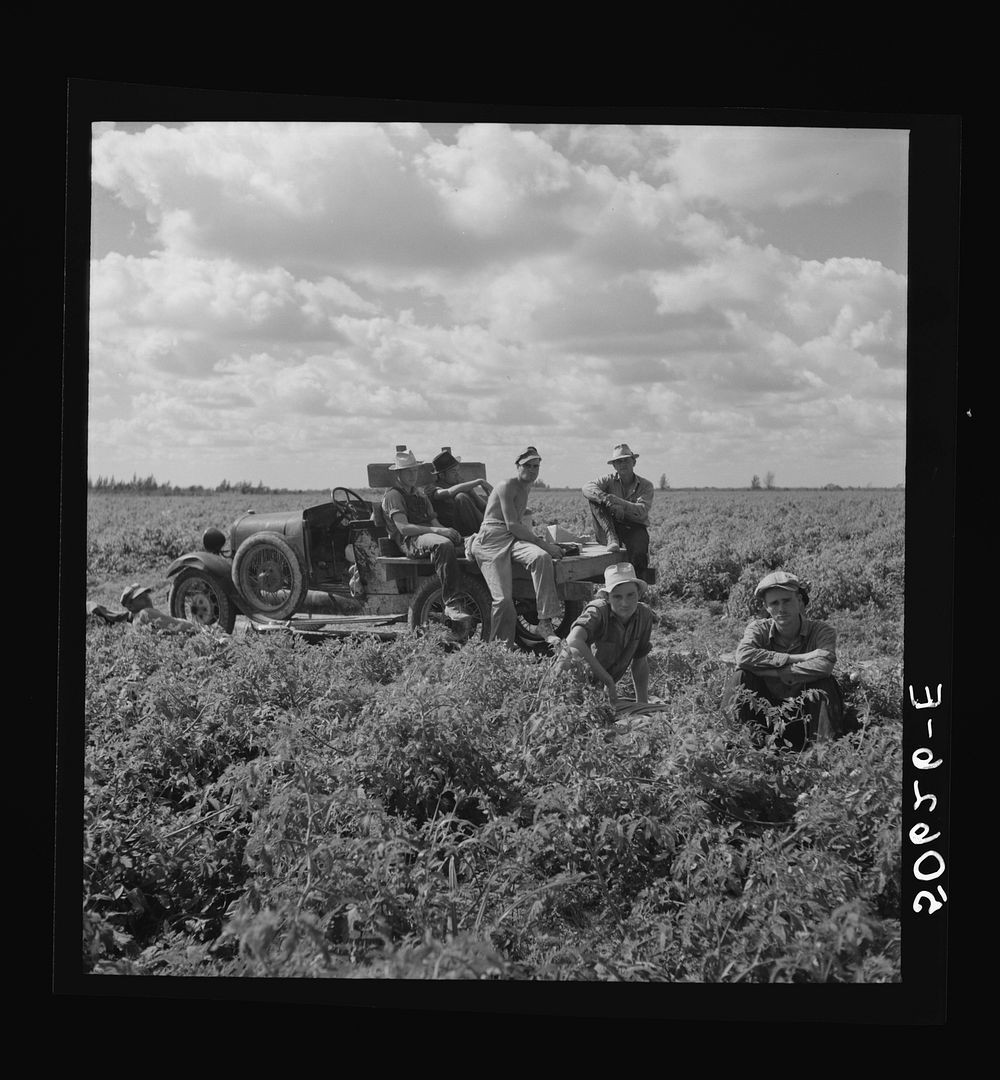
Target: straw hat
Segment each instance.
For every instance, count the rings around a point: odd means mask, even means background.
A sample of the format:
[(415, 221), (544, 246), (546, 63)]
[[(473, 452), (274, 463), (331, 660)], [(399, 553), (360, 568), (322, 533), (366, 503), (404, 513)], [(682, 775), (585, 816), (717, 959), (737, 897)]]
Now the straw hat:
[(396, 445), (395, 463), (388, 466), (389, 471), (396, 471), (405, 469), (418, 467), (424, 463), (416, 459), (414, 454), (404, 445)]
[(616, 461), (627, 459), (636, 459), (640, 456), (631, 450), (627, 443), (622, 443), (615, 446), (613, 452), (612, 458), (608, 459), (608, 464), (612, 464)]
[(647, 587), (645, 582), (636, 576), (633, 565), (627, 561), (608, 566), (605, 571), (605, 581), (603, 587), (598, 590), (599, 595), (609, 595), (617, 587), (626, 583), (635, 582), (639, 587), (639, 595), (644, 596)]

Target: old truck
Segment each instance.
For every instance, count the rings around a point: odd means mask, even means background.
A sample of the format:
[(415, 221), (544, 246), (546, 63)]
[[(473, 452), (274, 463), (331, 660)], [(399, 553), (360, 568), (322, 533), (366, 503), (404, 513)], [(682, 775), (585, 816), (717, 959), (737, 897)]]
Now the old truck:
[[(212, 526), (205, 531), (202, 550), (181, 555), (168, 567), (170, 614), (233, 632), (238, 614), (246, 616), (257, 629), (287, 629), (316, 636), (337, 636), (352, 632), (377, 630), (389, 632), (446, 622), (440, 584), (428, 559), (408, 557), (389, 537), (378, 498), (367, 499), (347, 487), (333, 487), (328, 500), (302, 510), (274, 513), (245, 512), (232, 523), (227, 534)], [(564, 545), (564, 558), (555, 561), (556, 584), (564, 610), (555, 630), (563, 638), (603, 578), (605, 568), (622, 557), (599, 544)], [(463, 585), (461, 607), (473, 618), (462, 625), (463, 639), (487, 639), (493, 601), (476, 562), (458, 553)], [(533, 586), (527, 571), (515, 564), (513, 577), (514, 597), (518, 618), (515, 640), (524, 649), (544, 649), (545, 641), (537, 632), (538, 619)], [(374, 491), (392, 484), (387, 463), (368, 466), (369, 487)], [(462, 479), (486, 478), (483, 463), (466, 462), (460, 465)]]

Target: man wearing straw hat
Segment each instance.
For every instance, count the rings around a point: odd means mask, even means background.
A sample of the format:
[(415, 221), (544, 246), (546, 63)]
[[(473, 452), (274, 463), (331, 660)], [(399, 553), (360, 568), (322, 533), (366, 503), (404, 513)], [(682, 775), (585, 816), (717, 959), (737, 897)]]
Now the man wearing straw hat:
[(435, 472), (435, 481), (424, 487), (424, 493), (430, 498), (438, 519), (446, 526), (454, 528), (463, 538), (475, 534), (481, 526), (488, 497), (494, 488), (485, 479), (479, 478), (462, 482), (459, 468), (461, 459), (452, 455), (450, 447), (445, 447), (431, 460)]
[(582, 490), (590, 505), (597, 541), (608, 546), (612, 550), (623, 550), (638, 576), (643, 577), (647, 569), (649, 544), (648, 522), (654, 489), (652, 482), (637, 475), (633, 468), (639, 455), (631, 450), (628, 443), (616, 444), (608, 463), (614, 467), (614, 472), (587, 483)]
[(481, 528), (468, 544), (469, 553), (476, 561), (490, 590), (493, 601), (489, 640), (498, 640), (513, 644), (517, 617), (513, 599), (512, 560), (530, 571), (536, 595), (538, 616), (537, 633), (551, 642), (559, 641), (552, 621), (561, 614), (561, 604), (556, 590), (553, 559), (561, 558), (562, 552), (558, 545), (541, 540), (524, 521), (530, 492), (539, 472), (541, 457), (535, 447), (529, 446), (515, 458), (518, 476), (498, 482), (488, 499)]
[(470, 618), (457, 603), (460, 587), (460, 572), (457, 564), (456, 545), (461, 545), (462, 539), (457, 531), (440, 523), (428, 498), (416, 488), (421, 463), (405, 445), (396, 445), (395, 462), (387, 467), (394, 475), (394, 484), (384, 494), (381, 505), (389, 534), (399, 548), (412, 557), (429, 556), (441, 584), (446, 619), (465, 625)]
[[(843, 701), (839, 686), (832, 674), (836, 661), (836, 631), (827, 623), (806, 618), (805, 611), (809, 599), (806, 584), (793, 574), (780, 570), (766, 575), (755, 588), (754, 599), (770, 616), (750, 622), (735, 653), (737, 671), (730, 677), (723, 696), (723, 710), (739, 721), (756, 729), (756, 741), (762, 744), (770, 727), (762, 711), (766, 704), (780, 706), (810, 690), (818, 691), (801, 699), (796, 714), (785, 725), (782, 737), (796, 750), (802, 750), (810, 739), (836, 737), (846, 731)], [(763, 699), (756, 707), (749, 699), (734, 707), (734, 700), (740, 687)]]
[(605, 584), (575, 622), (566, 639), (567, 651), (556, 665), (555, 671), (563, 671), (570, 667), (575, 659), (582, 659), (589, 668), (592, 679), (606, 687), (611, 704), (617, 704), (617, 684), (630, 667), (636, 692), (636, 705), (649, 704), (648, 690), (649, 676), (648, 656), (654, 619), (652, 611), (642, 600), (647, 588), (646, 583), (637, 577), (633, 565), (623, 561), (605, 569)]

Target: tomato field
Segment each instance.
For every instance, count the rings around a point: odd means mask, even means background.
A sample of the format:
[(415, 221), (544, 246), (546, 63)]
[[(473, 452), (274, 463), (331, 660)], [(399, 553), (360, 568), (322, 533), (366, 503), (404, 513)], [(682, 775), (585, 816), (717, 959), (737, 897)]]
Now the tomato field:
[[(439, 630), (310, 644), (289, 634), (171, 637), (124, 625), (89, 624), (86, 632), (82, 967), (85, 972), (147, 975), (697, 982), (899, 982), (904, 498), (903, 491), (666, 491), (656, 492), (650, 530), (655, 583), (646, 596), (655, 616), (649, 691), (668, 705), (656, 716), (617, 723), (606, 696), (569, 673), (556, 675), (553, 660), (482, 643), (444, 650)], [(809, 613), (838, 629), (837, 675), (859, 730), (794, 755), (771, 741), (761, 749), (720, 714), (719, 701), (759, 578), (776, 567), (790, 570), (811, 584)], [(135, 580), (153, 587), (153, 604), (167, 610), (167, 565), (252, 504), (257, 511), (302, 509), (329, 496), (318, 493), (178, 496), (93, 494), (88, 499), (87, 598), (117, 609), (121, 589)], [(536, 519), (579, 531), (589, 525), (580, 493), (540, 490), (531, 499)]]

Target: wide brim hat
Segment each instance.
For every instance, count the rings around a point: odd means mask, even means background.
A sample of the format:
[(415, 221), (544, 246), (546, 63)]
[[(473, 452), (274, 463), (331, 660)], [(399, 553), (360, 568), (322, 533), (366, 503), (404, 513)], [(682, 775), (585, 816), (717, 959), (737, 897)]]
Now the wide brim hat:
[(606, 567), (604, 584), (598, 591), (598, 595), (608, 596), (617, 587), (624, 584), (634, 582), (639, 586), (639, 596), (645, 595), (647, 588), (646, 582), (636, 576), (633, 564), (626, 562), (622, 562)]
[(617, 444), (614, 448), (612, 457), (608, 459), (607, 463), (612, 464), (616, 461), (627, 459), (638, 459), (639, 454), (631, 450), (626, 442), (621, 444)]
[(151, 587), (140, 587), (138, 583), (134, 583), (123, 591), (120, 597), (120, 602), (122, 606), (126, 606), (130, 603), (135, 601), (141, 595), (152, 592)]
[(793, 574), (778, 570), (763, 577), (754, 590), (754, 601), (760, 601), (765, 593), (769, 590), (777, 588), (798, 594), (802, 599), (803, 603), (808, 604), (808, 593), (806, 584)]
[(397, 445), (394, 464), (388, 465), (389, 471), (395, 471), (418, 467), (424, 464), (424, 462), (417, 460), (414, 454), (407, 449), (405, 445), (401, 446)]

